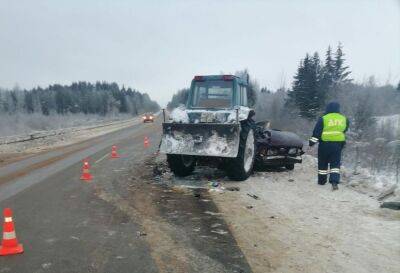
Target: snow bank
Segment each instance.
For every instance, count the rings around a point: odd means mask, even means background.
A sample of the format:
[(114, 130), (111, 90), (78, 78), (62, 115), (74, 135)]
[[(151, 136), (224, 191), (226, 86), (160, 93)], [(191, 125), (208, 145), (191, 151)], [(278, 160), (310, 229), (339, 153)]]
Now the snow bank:
[[(247, 119), (250, 111), (250, 108), (246, 107), (240, 106), (239, 111), (239, 120), (243, 120)], [(227, 122), (230, 123), (235, 122), (236, 120), (236, 111), (232, 111), (228, 117)]]
[[(193, 109), (186, 109), (183, 105), (176, 108), (171, 112), (170, 119), (172, 122), (181, 123), (189, 123), (189, 114), (200, 114), (200, 116), (206, 114), (212, 116), (208, 118), (214, 122), (223, 123), (232, 123), (236, 122), (237, 118), (237, 114), (236, 110), (215, 110)], [(241, 106), (238, 110), (239, 112), (239, 120), (244, 120), (248, 118), (249, 113), (251, 109), (250, 108)], [(201, 120), (197, 119), (191, 122), (197, 123)]]
[(379, 116), (375, 117), (375, 118), (377, 122), (378, 128), (385, 128), (390, 127), (394, 129), (395, 130), (400, 130), (400, 114), (394, 114), (396, 115), (384, 116)]
[(61, 129), (82, 126), (88, 126), (106, 123), (107, 122), (132, 119), (132, 115), (125, 114), (121, 114), (102, 116), (94, 114), (81, 114), (83, 113), (61, 115), (57, 114), (52, 114), (48, 116), (36, 113), (30, 114), (23, 114), (19, 113), (14, 115), (0, 115), (0, 137), (10, 136), (24, 134), (29, 134), (38, 131), (44, 131)]
[(180, 123), (187, 123), (189, 122), (189, 118), (185, 108), (184, 106), (180, 106), (176, 108), (171, 112), (170, 118), (173, 122)]
[[(394, 174), (385, 173), (377, 174), (372, 173), (369, 169), (358, 167), (356, 173), (354, 173), (354, 169), (346, 166), (341, 166), (341, 183), (357, 191), (371, 196), (378, 199), (382, 197), (389, 192), (393, 192), (392, 194), (388, 195), (388, 199), (395, 200), (400, 199), (400, 188), (396, 183), (396, 179)], [(309, 170), (310, 168), (315, 169), (315, 178), (316, 180), (317, 160), (314, 156), (309, 155), (303, 155), (303, 162), (300, 166), (304, 169)]]
[(387, 194), (389, 199), (400, 199), (400, 189), (396, 183), (395, 175), (386, 173), (378, 174), (372, 173), (369, 169), (365, 168), (358, 168), (356, 174), (352, 168), (350, 169), (342, 166), (341, 170), (343, 183), (353, 188), (358, 191), (369, 195), (375, 198), (384, 198)]

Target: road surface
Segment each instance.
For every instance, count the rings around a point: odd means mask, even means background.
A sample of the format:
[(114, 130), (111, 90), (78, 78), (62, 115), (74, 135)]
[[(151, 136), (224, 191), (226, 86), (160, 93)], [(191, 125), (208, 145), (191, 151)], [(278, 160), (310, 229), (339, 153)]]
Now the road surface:
[[(10, 207), (13, 211), (18, 239), (24, 245), (25, 253), (19, 255), (0, 257), (0, 272), (78, 272), (103, 272), (107, 273), (140, 272), (251, 272), (249, 265), (226, 224), (206, 191), (193, 193), (174, 190), (153, 179), (153, 161), (160, 137), (160, 119), (154, 123), (140, 124), (83, 142), (43, 153), (0, 167), (0, 209)], [(94, 179), (88, 183), (79, 180), (83, 158), (90, 158)], [(109, 156), (112, 145), (117, 145), (122, 158), (110, 160)], [(151, 146), (144, 149), (143, 140), (145, 136), (149, 137)], [(215, 233), (215, 226), (227, 232)]]

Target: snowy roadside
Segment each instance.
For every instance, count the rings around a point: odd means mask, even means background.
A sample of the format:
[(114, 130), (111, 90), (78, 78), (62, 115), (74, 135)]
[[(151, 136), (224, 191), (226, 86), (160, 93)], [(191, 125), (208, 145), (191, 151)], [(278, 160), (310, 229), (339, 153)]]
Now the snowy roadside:
[[(362, 183), (365, 174), (356, 175), (359, 185), (355, 185), (355, 178), (345, 170), (345, 178), (338, 191), (332, 193), (330, 185), (320, 186), (316, 184), (316, 159), (311, 156), (304, 156), (304, 163), (296, 166), (295, 171), (270, 171), (257, 173), (245, 182), (233, 182), (228, 180), (221, 171), (201, 167), (192, 175), (184, 179), (175, 177), (167, 171), (159, 176), (159, 180), (179, 188), (201, 188), (210, 189), (214, 201), (217, 205), (221, 216), (225, 219), (239, 246), (245, 255), (254, 272), (283, 272), (287, 273), (302, 272), (306, 273), (335, 272), (389, 272), (400, 272), (400, 211), (379, 208), (380, 203), (377, 198), (382, 190), (382, 185)], [(157, 161), (165, 166), (165, 158), (159, 157)], [(211, 182), (217, 182), (215, 188)]]
[[(329, 185), (318, 186), (315, 181), (315, 159), (306, 155), (303, 165), (297, 165), (294, 172), (272, 172), (260, 173), (245, 182), (232, 183), (240, 188), (240, 192), (226, 192), (222, 194), (214, 193), (213, 198), (228, 223), (241, 248), (255, 272), (305, 272), (309, 273), (330, 272), (400, 272), (400, 212), (380, 208), (377, 200), (343, 185), (338, 192), (332, 192)], [(250, 197), (248, 193), (260, 197), (256, 200)]]
[[(38, 153), (60, 147), (69, 145), (99, 136), (125, 128), (137, 124), (141, 122), (141, 117), (135, 117), (135, 118), (121, 122), (116, 122), (110, 125), (102, 127), (95, 127), (91, 126), (86, 127), (80, 127), (78, 131), (71, 128), (70, 130), (66, 129), (62, 134), (37, 139), (29, 141), (0, 145), (0, 165), (5, 164), (32, 154)], [(108, 122), (103, 124), (110, 124)], [(101, 126), (102, 124), (97, 125)]]

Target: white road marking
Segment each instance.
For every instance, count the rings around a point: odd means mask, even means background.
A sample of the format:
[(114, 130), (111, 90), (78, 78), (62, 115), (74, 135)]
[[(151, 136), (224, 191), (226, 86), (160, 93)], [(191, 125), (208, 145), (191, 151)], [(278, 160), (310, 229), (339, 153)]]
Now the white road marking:
[(106, 158), (109, 154), (108, 153), (106, 154), (102, 157), (96, 161), (95, 160), (95, 164), (99, 163), (101, 161)]

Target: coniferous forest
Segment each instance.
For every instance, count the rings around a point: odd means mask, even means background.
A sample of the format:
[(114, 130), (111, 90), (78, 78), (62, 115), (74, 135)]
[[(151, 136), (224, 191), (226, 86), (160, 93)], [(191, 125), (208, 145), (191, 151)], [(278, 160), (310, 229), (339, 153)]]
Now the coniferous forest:
[(159, 110), (159, 105), (146, 94), (131, 88), (121, 87), (117, 83), (98, 82), (94, 83), (84, 82), (78, 82), (68, 85), (54, 84), (44, 88), (38, 87), (28, 90), (15, 87), (10, 90), (4, 89), (0, 89), (0, 129), (0, 137), (3, 136), (27, 133), (31, 131), (46, 130), (85, 125), (109, 120), (122, 119), (126, 119), (147, 112), (154, 112)]
[(61, 85), (57, 84), (51, 85), (45, 88), (38, 87), (30, 90), (21, 90), (17, 87), (12, 90), (3, 90), (0, 93), (0, 114), (33, 113), (40, 113), (44, 115), (57, 114), (63, 115), (76, 113), (105, 115), (109, 114), (122, 113), (137, 115), (149, 111), (156, 111), (160, 108), (157, 103), (151, 100), (149, 96), (131, 88), (119, 87), (117, 83), (97, 82), (94, 84), (87, 82), (77, 82), (70, 85)]

